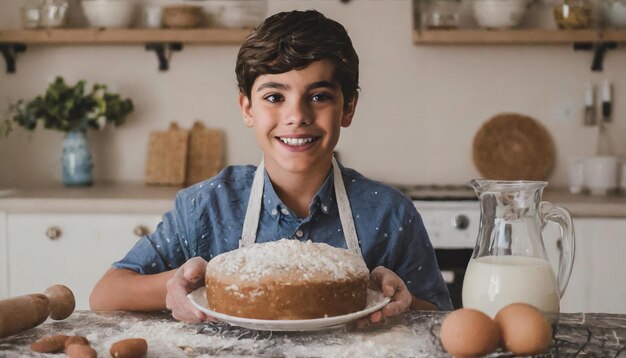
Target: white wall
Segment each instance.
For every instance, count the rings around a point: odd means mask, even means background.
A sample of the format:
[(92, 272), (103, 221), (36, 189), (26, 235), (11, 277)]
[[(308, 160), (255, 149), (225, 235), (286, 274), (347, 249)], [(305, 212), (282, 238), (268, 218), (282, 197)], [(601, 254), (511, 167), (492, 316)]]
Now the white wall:
[[(592, 154), (595, 148), (597, 128), (582, 127), (582, 104), (584, 84), (589, 81), (599, 84), (605, 77), (612, 80), (617, 98), (610, 132), (618, 154), (624, 155), (626, 102), (620, 100), (626, 88), (626, 50), (608, 51), (602, 74), (590, 72), (591, 52), (574, 52), (571, 46), (416, 46), (411, 41), (412, 9), (410, 0), (353, 0), (346, 5), (336, 0), (269, 0), (269, 12), (315, 8), (343, 24), (348, 29), (361, 60), (361, 96), (356, 118), (351, 127), (343, 131), (339, 147), (344, 163), (375, 179), (397, 183), (419, 183), (460, 184), (479, 175), (472, 162), (471, 149), (473, 136), (484, 121), (500, 112), (519, 112), (534, 117), (544, 124), (552, 135), (557, 146), (557, 166), (549, 179), (553, 185), (564, 186), (566, 182), (565, 158), (572, 154)], [(139, 181), (143, 178), (149, 131), (165, 129), (171, 120), (189, 128), (195, 119), (202, 119), (211, 126), (221, 128), (226, 132), (228, 164), (256, 163), (260, 157), (252, 132), (243, 125), (236, 103), (234, 64), (238, 46), (186, 46), (182, 52), (174, 53), (169, 72), (158, 73), (155, 55), (138, 46), (29, 46), (26, 53), (19, 55), (16, 74), (0, 73), (0, 111), (4, 112), (10, 102), (39, 95), (54, 76), (62, 74), (70, 83), (82, 79), (109, 84), (112, 89), (133, 99), (136, 109), (123, 127), (90, 133), (96, 161), (95, 175), (98, 180), (124, 180)], [(0, 186), (46, 185), (60, 181), (60, 159), (62, 133), (40, 129), (34, 132), (16, 131), (0, 142)], [(20, 0), (2, 0), (0, 7), (0, 28), (20, 27), (17, 16)], [(549, 26), (553, 26), (544, 9), (535, 13)]]

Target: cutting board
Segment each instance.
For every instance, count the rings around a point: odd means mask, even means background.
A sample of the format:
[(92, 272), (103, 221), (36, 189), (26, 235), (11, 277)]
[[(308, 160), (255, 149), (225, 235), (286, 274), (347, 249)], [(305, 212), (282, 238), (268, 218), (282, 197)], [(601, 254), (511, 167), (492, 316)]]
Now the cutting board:
[(145, 183), (151, 185), (165, 185), (180, 186), (185, 185), (187, 161), (187, 154), (189, 139), (189, 132), (179, 128), (176, 122), (172, 122), (168, 130), (151, 132), (148, 145), (148, 154), (145, 177)]
[(222, 130), (206, 128), (201, 122), (196, 121), (190, 131), (187, 159), (187, 165), (185, 186), (188, 186), (214, 176), (223, 168), (223, 135)]
[(502, 113), (493, 117), (483, 124), (474, 137), (473, 146), (473, 160), (476, 167), (484, 178), (498, 180), (545, 180), (553, 169), (555, 161), (555, 146), (552, 138), (546, 128), (533, 118), (515, 113)]

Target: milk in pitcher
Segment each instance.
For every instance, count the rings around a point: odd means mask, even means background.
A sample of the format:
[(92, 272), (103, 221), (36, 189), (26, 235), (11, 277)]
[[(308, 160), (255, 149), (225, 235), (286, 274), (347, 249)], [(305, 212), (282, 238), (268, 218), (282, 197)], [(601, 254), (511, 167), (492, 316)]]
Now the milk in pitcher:
[(550, 315), (559, 313), (559, 293), (556, 278), (548, 261), (539, 258), (522, 256), (508, 256), (486, 256), (470, 260), (465, 274), (462, 295), (462, 302), (464, 307), (477, 309), (487, 314), (493, 318), (499, 310), (510, 303), (523, 302), (530, 304)]

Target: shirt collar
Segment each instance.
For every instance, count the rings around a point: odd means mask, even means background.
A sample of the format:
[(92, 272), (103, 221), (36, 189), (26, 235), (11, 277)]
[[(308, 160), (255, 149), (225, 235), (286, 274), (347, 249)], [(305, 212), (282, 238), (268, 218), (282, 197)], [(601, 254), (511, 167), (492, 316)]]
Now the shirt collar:
[[(319, 204), (319, 210), (326, 215), (331, 214), (336, 206), (334, 196), (334, 176), (332, 167), (324, 183), (313, 198), (310, 207), (310, 212), (312, 213), (315, 206)], [(263, 205), (270, 214), (274, 208), (278, 211), (285, 209), (289, 210), (285, 204), (279, 198), (274, 189), (268, 174), (265, 170), (264, 177)], [(343, 173), (343, 168), (341, 164), (339, 164), (339, 168)]]

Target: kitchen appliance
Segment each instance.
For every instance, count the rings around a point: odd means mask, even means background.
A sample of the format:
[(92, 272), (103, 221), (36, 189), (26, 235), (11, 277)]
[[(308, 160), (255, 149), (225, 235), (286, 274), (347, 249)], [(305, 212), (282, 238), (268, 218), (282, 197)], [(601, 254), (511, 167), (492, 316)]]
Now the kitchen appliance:
[(480, 213), (476, 194), (469, 186), (461, 185), (422, 185), (408, 186), (396, 185), (395, 187), (402, 191), (413, 200), (414, 205), (420, 214), (434, 249), (438, 264), (448, 288), (454, 309), (462, 307), (462, 286), (466, 268), (472, 254), (478, 232), (478, 226)]
[[(493, 318), (500, 309), (512, 303), (523, 302), (534, 306), (555, 319), (558, 315), (560, 298), (564, 294), (572, 269), (575, 249), (573, 223), (568, 211), (549, 202), (541, 202), (541, 194), (548, 182), (538, 181), (507, 181), (473, 180), (471, 182), (479, 198), (481, 214), (476, 245), (465, 274), (462, 293), (464, 307), (478, 309), (489, 315)], [(542, 232), (548, 222), (556, 223), (560, 227), (562, 234), (562, 253), (558, 270), (558, 281), (551, 267), (542, 237)]]

